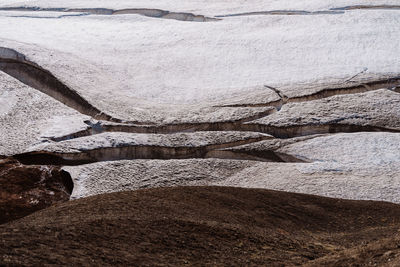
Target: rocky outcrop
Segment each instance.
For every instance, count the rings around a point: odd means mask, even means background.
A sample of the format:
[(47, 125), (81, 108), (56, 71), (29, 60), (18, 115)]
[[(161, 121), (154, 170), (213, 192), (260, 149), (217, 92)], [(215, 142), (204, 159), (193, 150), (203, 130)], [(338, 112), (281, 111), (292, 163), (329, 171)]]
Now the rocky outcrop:
[(68, 201), (73, 189), (73, 182), (69, 173), (54, 166), (26, 166), (13, 159), (7, 158), (2, 158), (0, 162), (0, 224), (14, 220), (25, 216), (34, 212), (48, 207), (55, 204)]

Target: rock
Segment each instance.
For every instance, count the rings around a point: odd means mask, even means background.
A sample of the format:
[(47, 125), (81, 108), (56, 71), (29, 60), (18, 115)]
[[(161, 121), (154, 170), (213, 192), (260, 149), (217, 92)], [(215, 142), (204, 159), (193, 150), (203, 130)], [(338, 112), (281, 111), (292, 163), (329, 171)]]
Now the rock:
[(73, 189), (73, 183), (69, 174), (57, 167), (51, 166), (25, 166), (14, 160), (10, 159), (0, 159), (0, 224), (23, 217), (34, 212), (48, 207), (56, 203), (60, 203), (68, 201)]

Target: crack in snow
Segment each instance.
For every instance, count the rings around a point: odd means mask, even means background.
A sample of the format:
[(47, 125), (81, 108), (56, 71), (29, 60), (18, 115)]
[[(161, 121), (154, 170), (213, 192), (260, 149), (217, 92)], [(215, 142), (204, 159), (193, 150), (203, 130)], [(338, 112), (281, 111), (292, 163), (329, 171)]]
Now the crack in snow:
[[(180, 21), (205, 22), (216, 21), (221, 20), (216, 18), (204, 16), (186, 12), (172, 12), (167, 10), (155, 9), (140, 8), (118, 9), (118, 10), (103, 8), (52, 8), (30, 7), (2, 7), (0, 11), (31, 11), (40, 12), (38, 11), (47, 12), (71, 12), (86, 13), (84, 15), (112, 15), (135, 14), (140, 15), (148, 17), (166, 19), (172, 19)], [(61, 18), (69, 15), (64, 16), (56, 17), (37, 17), (40, 18)]]

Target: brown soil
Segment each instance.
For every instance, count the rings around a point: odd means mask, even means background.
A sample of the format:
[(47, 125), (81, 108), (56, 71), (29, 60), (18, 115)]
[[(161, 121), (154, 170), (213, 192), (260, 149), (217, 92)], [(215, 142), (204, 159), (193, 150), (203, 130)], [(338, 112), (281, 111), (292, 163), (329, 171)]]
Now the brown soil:
[(174, 187), (105, 194), (55, 205), (18, 220), (0, 225), (0, 265), (41, 265), (45, 264), (82, 265), (179, 266), (185, 265), (240, 266), (277, 266), (305, 264), (313, 264), (317, 266), (360, 266), (399, 262), (400, 256), (400, 240), (397, 236), (400, 225), (400, 206), (384, 202), (340, 200), (315, 196), (266, 190), (222, 187)]
[(68, 174), (57, 167), (51, 166), (24, 166), (15, 160), (4, 158), (0, 160), (0, 224), (16, 219), (20, 218), (27, 215), (56, 203), (68, 201), (73, 187), (72, 181)]

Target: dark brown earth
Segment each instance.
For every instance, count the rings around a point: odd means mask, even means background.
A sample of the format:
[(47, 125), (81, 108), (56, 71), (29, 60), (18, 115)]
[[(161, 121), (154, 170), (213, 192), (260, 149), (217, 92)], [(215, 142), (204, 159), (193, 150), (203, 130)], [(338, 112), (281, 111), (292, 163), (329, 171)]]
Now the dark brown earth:
[(62, 171), (59, 167), (51, 166), (26, 166), (21, 164), (17, 161), (9, 158), (0, 159), (0, 224), (16, 219), (20, 218), (38, 210), (46, 208), (55, 203), (68, 201), (73, 187), (72, 181), (68, 173)]
[(308, 195), (266, 190), (222, 187), (179, 187), (153, 189), (107, 194), (62, 203), (37, 212), (19, 220), (0, 225), (0, 265), (41, 265), (48, 264), (78, 265), (183, 266), (190, 265), (205, 266), (282, 266), (308, 264), (318, 266), (354, 266), (400, 264), (400, 240), (398, 233), (400, 226), (400, 206), (385, 202), (341, 200)]

